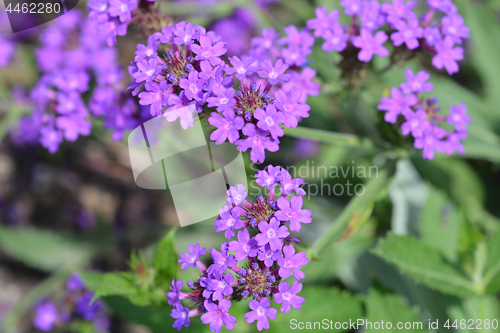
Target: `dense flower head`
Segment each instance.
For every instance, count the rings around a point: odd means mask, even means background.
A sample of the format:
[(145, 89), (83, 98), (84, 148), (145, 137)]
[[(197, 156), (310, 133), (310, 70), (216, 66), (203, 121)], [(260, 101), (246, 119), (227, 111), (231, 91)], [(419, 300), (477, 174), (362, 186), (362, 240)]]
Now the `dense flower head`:
[[(198, 244), (189, 246), (189, 252), (182, 254), (179, 261), (185, 268), (197, 266), (201, 272), (201, 277), (195, 281), (186, 282), (191, 292), (182, 293), (183, 282), (174, 279), (167, 294), (168, 302), (173, 308), (172, 317), (176, 319), (173, 327), (178, 328), (189, 325), (188, 318), (201, 314), (201, 322), (210, 325), (210, 330), (219, 333), (223, 326), (232, 330), (237, 319), (229, 313), (232, 302), (250, 298), (250, 310), (244, 317), (248, 323), (256, 322), (258, 330), (268, 329), (270, 325), (269, 320), (275, 319), (278, 311), (271, 307), (271, 298), (281, 305), (281, 312), (288, 313), (291, 307), (299, 310), (306, 299), (298, 295), (303, 285), (297, 281), (305, 278), (302, 267), (308, 263), (305, 252), (297, 252), (292, 242), (298, 242), (297, 238), (290, 236), (290, 231), (299, 232), (302, 224), (312, 223), (311, 211), (302, 207), (305, 191), (299, 186), (305, 183), (302, 179), (294, 179), (286, 169), (269, 165), (267, 169), (259, 171), (256, 175), (256, 183), (261, 186), (261, 193), (252, 199), (248, 194), (246, 187), (240, 184), (230, 188), (227, 193), (226, 205), (220, 209), (220, 215), (214, 223), (217, 232), (224, 231), (228, 242), (223, 243), (220, 250), (211, 249), (212, 264), (207, 267), (202, 263), (200, 257), (206, 251)], [(191, 312), (180, 302), (185, 299), (191, 299)], [(290, 284), (281, 281), (291, 276), (296, 279)]]
[[(149, 37), (147, 43), (138, 45), (135, 59), (129, 68), (129, 72), (134, 79), (134, 83), (129, 87), (134, 95), (138, 95), (140, 105), (150, 106), (152, 116), (162, 115), (170, 122), (180, 119), (181, 126), (185, 129), (194, 126), (195, 115), (201, 113), (208, 118), (208, 123), (216, 128), (209, 137), (218, 145), (228, 141), (236, 145), (240, 152), (250, 150), (251, 161), (263, 163), (266, 150), (273, 152), (279, 149), (279, 138), (284, 135), (283, 127), (296, 127), (301, 118), (308, 117), (309, 106), (305, 103), (308, 94), (317, 94), (319, 86), (311, 81), (316, 73), (311, 69), (300, 70), (296, 65), (304, 63), (300, 59), (310, 53), (310, 48), (314, 40), (306, 30), (300, 31), (291, 26), (286, 29), (287, 37), (279, 38), (279, 44), (286, 46), (281, 54), (275, 44), (279, 36), (272, 31), (263, 30), (263, 36), (254, 39), (248, 55), (233, 56), (226, 60), (227, 44), (213, 32), (195, 24), (181, 22), (165, 28)], [(300, 57), (287, 58), (285, 50), (299, 50)]]
[[(433, 65), (439, 69), (445, 69), (450, 75), (458, 71), (457, 61), (463, 60), (463, 49), (459, 45), (469, 37), (469, 28), (464, 25), (463, 19), (457, 12), (455, 5), (449, 0), (428, 0), (429, 11), (424, 15), (419, 16), (414, 12), (417, 1), (394, 0), (380, 4), (378, 0), (343, 0), (339, 3), (344, 9), (345, 14), (353, 17), (349, 25), (343, 25), (339, 23), (340, 12), (336, 9), (330, 12), (324, 7), (316, 8), (316, 18), (310, 19), (307, 23), (308, 28), (314, 30), (314, 36), (326, 40), (322, 48), (327, 52), (338, 51), (345, 52), (344, 57), (350, 57), (350, 45), (358, 49), (358, 58), (360, 62), (370, 62), (374, 55), (385, 57), (391, 55), (384, 44), (390, 39), (396, 48), (393, 52), (398, 52), (398, 48), (405, 48), (405, 50), (430, 52), (433, 56)], [(440, 11), (445, 15), (439, 18), (435, 11)], [(389, 31), (390, 38), (388, 38), (387, 31)], [(411, 56), (412, 52), (405, 53)]]
[[(92, 22), (83, 19), (81, 11), (74, 10), (50, 24), (40, 34), (41, 43), (35, 51), (37, 63), (41, 76), (31, 91), (28, 99), (33, 110), (31, 115), (24, 118), (13, 131), (16, 143), (27, 143), (26, 139), (16, 140), (24, 133), (30, 132), (30, 141), (38, 141), (52, 153), (57, 152), (62, 141), (76, 141), (79, 136), (88, 136), (92, 127), (90, 117), (104, 117), (104, 127), (113, 130), (112, 138), (116, 140), (122, 140), (124, 130), (135, 128), (142, 117), (139, 109), (131, 97), (126, 95), (121, 81), (124, 76), (123, 70), (118, 64), (116, 50), (105, 45), (104, 39), (96, 34)], [(91, 92), (91, 81), (97, 82)], [(91, 98), (86, 102), (89, 92)], [(65, 36), (73, 36), (71, 40)]]
[[(448, 116), (437, 114), (441, 110), (436, 106), (437, 98), (426, 98), (421, 95), (425, 92), (429, 92), (433, 89), (433, 85), (427, 81), (430, 76), (426, 71), (419, 71), (416, 76), (410, 68), (406, 72), (407, 82), (401, 84), (401, 89), (394, 87), (391, 91), (391, 97), (382, 97), (378, 109), (386, 112), (384, 117), (387, 122), (400, 125), (403, 135), (412, 135), (414, 139), (414, 144), (415, 148), (423, 150), (423, 157), (427, 159), (433, 159), (435, 151), (451, 155), (455, 152), (464, 153), (464, 148), (461, 142), (467, 138), (467, 125), (471, 123), (471, 118), (466, 113), (466, 105), (462, 104), (452, 106)], [(439, 126), (437, 122), (447, 123), (451, 129), (447, 131), (445, 128)]]

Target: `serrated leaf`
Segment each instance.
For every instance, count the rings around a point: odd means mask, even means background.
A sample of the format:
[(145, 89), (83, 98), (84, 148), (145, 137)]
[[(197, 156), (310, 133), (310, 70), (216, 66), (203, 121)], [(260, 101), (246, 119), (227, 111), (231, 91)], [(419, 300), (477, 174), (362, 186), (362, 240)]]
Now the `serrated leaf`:
[(5, 227), (0, 227), (0, 248), (14, 258), (21, 261), (27, 265), (41, 270), (47, 272), (53, 272), (59, 269), (78, 269), (87, 265), (90, 260), (93, 253), (90, 247), (85, 243), (76, 240), (70, 237), (46, 230), (31, 228), (18, 229)]
[[(306, 332), (311, 330), (303, 329), (298, 329), (299, 322), (304, 322), (304, 328), (307, 322), (319, 322), (323, 323), (324, 318), (328, 320), (328, 332), (343, 332), (350, 329), (335, 329), (335, 322), (349, 322), (349, 320), (355, 321), (363, 316), (362, 300), (357, 296), (346, 291), (342, 291), (335, 288), (322, 287), (304, 286), (303, 290), (298, 294), (306, 299), (300, 310), (292, 310), (287, 314), (279, 312), (276, 319), (270, 323), (272, 332), (287, 332), (291, 331)], [(330, 328), (330, 321), (333, 321), (333, 329)], [(294, 328), (296, 324), (298, 328)]]
[(372, 251), (376, 255), (397, 267), (401, 272), (410, 276), (418, 283), (422, 283), (433, 289), (435, 289), (447, 294), (459, 296), (472, 296), (477, 293), (471, 281), (461, 272), (444, 260), (444, 258), (436, 251), (415, 238), (407, 236), (400, 236), (389, 234), (385, 239), (381, 239)]
[(397, 329), (398, 323), (408, 324), (410, 328), (405, 328), (404, 332), (421, 332), (425, 331), (425, 325), (422, 321), (416, 309), (412, 308), (404, 298), (399, 295), (389, 292), (385, 292), (375, 289), (371, 289), (366, 301), (367, 311), (367, 321), (372, 323), (371, 327), (365, 325), (365, 330), (362, 332), (379, 332), (382, 330), (374, 328), (373, 323), (381, 323), (383, 320), (387, 331), (390, 331), (387, 326), (389, 322), (392, 330)]
[(422, 218), (420, 226), (422, 241), (439, 252), (449, 261), (453, 263), (457, 261), (461, 226), (464, 217), (462, 212), (457, 209), (450, 201), (448, 197), (442, 192), (433, 187), (430, 187), (426, 203), (422, 213)]
[(153, 257), (153, 266), (157, 272), (157, 277), (159, 284), (169, 284), (171, 280), (177, 273), (179, 265), (178, 262), (178, 257), (175, 251), (174, 239), (175, 233), (177, 228), (172, 228), (163, 238), (157, 245), (154, 252)]

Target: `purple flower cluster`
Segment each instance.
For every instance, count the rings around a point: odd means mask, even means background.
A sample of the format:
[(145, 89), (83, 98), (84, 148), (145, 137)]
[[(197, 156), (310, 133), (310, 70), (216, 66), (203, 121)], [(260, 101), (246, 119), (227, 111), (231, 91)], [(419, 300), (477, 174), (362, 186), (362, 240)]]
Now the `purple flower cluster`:
[(64, 300), (60, 302), (55, 302), (46, 300), (39, 303), (35, 309), (35, 315), (33, 320), (33, 324), (36, 329), (43, 331), (52, 331), (55, 326), (67, 326), (76, 321), (80, 320), (92, 322), (97, 331), (102, 332), (106, 332), (109, 330), (110, 322), (103, 305), (99, 300), (90, 303), (94, 295), (85, 288), (82, 281), (77, 275), (73, 274), (67, 281), (66, 284)]
[[(449, 0), (428, 0), (429, 11), (419, 18), (413, 10), (417, 3), (416, 1), (395, 0), (391, 3), (386, 2), (381, 5), (377, 0), (343, 0), (339, 3), (344, 9), (346, 15), (353, 16), (350, 25), (343, 25), (338, 22), (340, 14), (337, 9), (329, 13), (325, 7), (316, 8), (316, 18), (307, 21), (307, 26), (314, 31), (314, 36), (324, 38), (323, 50), (331, 53), (334, 49), (342, 53), (350, 44), (359, 49), (358, 58), (361, 62), (369, 62), (374, 55), (382, 57), (389, 56), (389, 51), (384, 45), (389, 38), (386, 32), (385, 25), (389, 28), (390, 39), (395, 47), (403, 46), (409, 50), (425, 50), (434, 55), (432, 61), (433, 65), (439, 69), (445, 68), (450, 75), (459, 71), (457, 61), (463, 60), (463, 49), (459, 46), (463, 40), (469, 37), (469, 28), (465, 26), (462, 17), (458, 14), (456, 6)], [(433, 21), (436, 11), (440, 11), (444, 15), (439, 22)]]
[(3, 30), (8, 30), (8, 19), (7, 12), (2, 10), (0, 13), (0, 67), (4, 67), (8, 65), (12, 59), (14, 52), (15, 47), (14, 42), (11, 38), (7, 38), (2, 35)]
[(81, 11), (74, 10), (56, 20), (40, 34), (41, 45), (35, 50), (38, 68), (41, 73), (40, 79), (31, 92), (29, 99), (33, 106), (32, 116), (23, 118), (13, 132), (18, 144), (24, 143), (30, 140), (37, 140), (52, 153), (56, 152), (62, 140), (75, 141), (81, 135), (89, 135), (91, 131), (90, 113), (86, 105), (84, 95), (89, 94), (91, 78), (96, 80), (96, 86), (90, 97), (89, 106), (94, 116), (104, 116), (104, 127), (114, 129), (113, 139), (120, 139), (124, 129), (131, 129), (138, 125), (137, 117), (138, 109), (132, 99), (121, 93), (125, 90), (120, 81), (123, 77), (123, 70), (117, 63), (117, 51), (106, 46), (103, 39), (95, 35), (92, 22), (82, 19)]
[[(267, 169), (257, 172), (256, 183), (262, 187), (263, 195), (259, 195), (251, 201), (244, 185), (238, 184), (227, 191), (226, 204), (220, 211), (220, 215), (214, 223), (217, 232), (224, 232), (228, 242), (223, 243), (219, 251), (213, 248), (209, 251), (213, 262), (208, 268), (201, 262), (200, 257), (205, 254), (205, 249), (197, 245), (190, 245), (188, 253), (182, 254), (179, 260), (182, 269), (190, 267), (198, 267), (202, 275), (198, 280), (186, 282), (191, 292), (182, 292), (183, 281), (174, 279), (170, 287), (171, 291), (166, 294), (169, 304), (173, 306), (172, 317), (176, 319), (174, 326), (179, 330), (184, 326), (189, 326), (191, 317), (201, 314), (201, 321), (205, 324), (209, 324), (212, 332), (219, 333), (223, 325), (228, 329), (233, 329), (237, 319), (229, 313), (233, 301), (250, 298), (250, 311), (243, 316), (249, 324), (255, 322), (259, 331), (270, 327), (269, 320), (275, 319), (278, 311), (271, 306), (271, 299), (281, 305), (280, 310), (287, 314), (291, 308), (300, 309), (305, 299), (297, 294), (302, 290), (302, 284), (298, 281), (306, 277), (300, 268), (308, 263), (305, 252), (296, 252), (293, 243), (300, 241), (290, 235), (290, 231), (300, 232), (302, 223), (311, 223), (312, 211), (302, 208), (305, 192), (300, 186), (306, 183), (301, 179), (293, 179), (286, 169), (269, 165)], [(192, 299), (192, 310), (180, 303), (184, 299)], [(296, 278), (291, 284), (282, 281), (292, 275)]]
[[(402, 119), (401, 127), (403, 135), (411, 134), (414, 138), (414, 146), (419, 149), (423, 149), (423, 157), (427, 159), (433, 159), (435, 150), (442, 153), (445, 152), (450, 155), (455, 152), (464, 153), (464, 148), (461, 142), (467, 138), (467, 124), (471, 123), (471, 119), (466, 113), (466, 105), (462, 104), (451, 107), (449, 115), (447, 116), (437, 114), (440, 109), (436, 106), (437, 98), (426, 98), (422, 97), (423, 93), (432, 91), (433, 87), (432, 83), (427, 82), (430, 76), (426, 71), (419, 71), (416, 76), (410, 68), (406, 72), (407, 82), (401, 84), (400, 88), (392, 88), (391, 93), (391, 97), (382, 97), (377, 109), (386, 111), (384, 117), (387, 122), (394, 124)], [(453, 130), (447, 131), (442, 127), (438, 126), (438, 121), (446, 122), (453, 127)]]
[[(140, 0), (90, 0), (87, 4), (89, 11), (89, 18), (95, 23), (94, 27), (100, 35), (105, 37), (108, 45), (113, 47), (116, 43), (116, 36), (126, 36), (128, 24), (133, 20), (133, 16), (137, 13), (137, 10)], [(150, 0), (148, 1), (152, 2), (155, 0)]]
[[(195, 24), (180, 22), (173, 26), (162, 28), (162, 32), (155, 33), (148, 38), (147, 45), (139, 44), (135, 53), (136, 57), (129, 68), (129, 72), (135, 80), (131, 87), (133, 94), (139, 96), (141, 105), (150, 105), (152, 116), (164, 115), (169, 123), (180, 119), (181, 126), (185, 129), (194, 126), (194, 113), (206, 112), (209, 124), (217, 128), (210, 137), (217, 144), (221, 144), (227, 140), (236, 145), (240, 151), (251, 150), (251, 160), (255, 162), (264, 162), (266, 150), (274, 152), (279, 149), (279, 137), (284, 135), (283, 127), (296, 127), (300, 119), (308, 116), (309, 106), (304, 102), (308, 94), (317, 94), (317, 85), (309, 81), (315, 74), (311, 68), (300, 73), (296, 71), (286, 71), (290, 68), (287, 58), (270, 58), (260, 50), (261, 45), (267, 45), (265, 41), (260, 42), (255, 37), (252, 43), (257, 46), (250, 51), (253, 56), (229, 57), (230, 66), (221, 57), (226, 53), (226, 45), (215, 33)], [(312, 45), (313, 38), (300, 37), (305, 33), (290, 30), (289, 37), (281, 39), (281, 43), (288, 46), (290, 57), (297, 64), (303, 64), (305, 55), (311, 52), (307, 49)]]

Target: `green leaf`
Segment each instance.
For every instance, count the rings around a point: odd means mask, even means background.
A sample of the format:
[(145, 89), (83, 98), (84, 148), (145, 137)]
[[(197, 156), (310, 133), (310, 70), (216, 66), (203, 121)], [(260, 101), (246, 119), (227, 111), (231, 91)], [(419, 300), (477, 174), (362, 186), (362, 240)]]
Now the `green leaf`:
[(351, 134), (339, 133), (309, 128), (299, 126), (295, 128), (288, 128), (284, 129), (285, 134), (298, 138), (309, 139), (317, 141), (344, 147), (357, 148), (371, 150), (375, 151), (378, 150), (373, 141), (367, 138), (362, 138)]
[(99, 286), (95, 292), (93, 300), (106, 296), (122, 295), (125, 296), (133, 296), (137, 294), (137, 289), (132, 282), (130, 278), (129, 273), (108, 273), (102, 276)]
[(360, 216), (368, 218), (366, 215), (367, 210), (371, 209), (376, 198), (387, 185), (394, 170), (393, 164), (391, 163), (380, 170), (377, 177), (370, 179), (366, 185), (364, 194), (353, 197), (348, 204), (340, 214), (330, 228), (323, 233), (313, 244), (308, 251), (308, 257), (315, 257), (329, 244), (340, 238), (344, 233), (346, 228), (353, 219), (358, 219)]
[(387, 331), (390, 331), (386, 325), (391, 322), (391, 330), (397, 330), (398, 323), (411, 324), (411, 328), (402, 330), (406, 332), (420, 332), (425, 331), (426, 325), (428, 323), (423, 323), (416, 309), (410, 307), (406, 299), (396, 294), (382, 291), (375, 289), (371, 289), (366, 301), (367, 311), (367, 321), (372, 323), (372, 326), (365, 325), (363, 332), (380, 332), (382, 329), (375, 329), (373, 323), (381, 323), (383, 320)]
[(52, 272), (63, 268), (68, 269), (77, 269), (86, 266), (89, 262), (93, 253), (89, 245), (72, 238), (46, 230), (31, 228), (16, 229), (2, 226), (0, 229), (0, 248), (14, 258), (21, 261), (27, 265), (41, 270), (47, 272)]
[(483, 283), (485, 284), (485, 288), (486, 292), (491, 293), (497, 293), (500, 289), (500, 230), (488, 241), (488, 259), (483, 277)]
[(157, 274), (158, 283), (162, 285), (166, 284), (170, 284), (171, 280), (177, 274), (179, 266), (178, 261), (178, 257), (175, 251), (174, 239), (177, 228), (172, 228), (163, 238), (157, 245), (154, 252), (153, 257), (153, 266), (156, 270)]
[(429, 247), (413, 237), (389, 234), (385, 239), (381, 239), (372, 251), (376, 255), (397, 267), (401, 272), (410, 276), (418, 283), (422, 283), (433, 289), (438, 290), (446, 294), (461, 296), (471, 296), (477, 294), (473, 284), (464, 274), (448, 263), (443, 258), (437, 251)]
[(411, 234), (415, 232), (420, 221), (421, 213), (427, 192), (427, 186), (420, 177), (409, 159), (398, 160), (394, 180), (389, 188), (389, 193), (393, 206), (391, 221), (391, 230), (397, 234)]
[(458, 258), (459, 241), (460, 237), (461, 225), (464, 218), (463, 213), (453, 205), (445, 194), (433, 187), (430, 187), (426, 203), (422, 214), (422, 218), (420, 226), (422, 241), (439, 252), (449, 261), (455, 263)]
[[(298, 294), (306, 299), (300, 310), (296, 310), (292, 309), (290, 313), (286, 314), (279, 312), (276, 319), (270, 322), (272, 332), (288, 332), (292, 331), (305, 332), (311, 331), (311, 329), (298, 329), (299, 322), (304, 322), (304, 327), (306, 327), (308, 321), (313, 326), (315, 321), (323, 324), (328, 323), (328, 332), (343, 332), (350, 329), (335, 329), (335, 322), (349, 322), (349, 320), (355, 321), (363, 316), (362, 300), (357, 296), (346, 291), (342, 291), (335, 288), (322, 287), (304, 286), (304, 289)], [(333, 322), (333, 329), (330, 329), (331, 321)]]

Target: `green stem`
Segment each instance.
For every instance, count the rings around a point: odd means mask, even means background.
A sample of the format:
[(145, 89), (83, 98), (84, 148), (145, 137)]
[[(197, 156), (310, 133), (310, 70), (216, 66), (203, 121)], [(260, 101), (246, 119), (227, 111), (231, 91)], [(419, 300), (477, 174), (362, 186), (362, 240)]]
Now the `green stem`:
[(332, 132), (316, 129), (301, 127), (300, 126), (295, 128), (285, 128), (284, 130), (287, 135), (294, 137), (308, 139), (312, 140), (345, 147), (359, 148), (363, 149), (372, 150), (377, 150), (382, 151), (385, 147), (380, 146), (376, 145), (373, 141), (367, 138), (358, 137), (358, 136), (350, 134)]
[(394, 170), (394, 161), (390, 161), (378, 174), (377, 177), (370, 179), (366, 185), (364, 194), (356, 196), (351, 200), (333, 223), (330, 228), (323, 233), (313, 244), (308, 251), (308, 258), (315, 258), (327, 245), (332, 243), (341, 237), (349, 221), (355, 214), (360, 215), (364, 213), (368, 206), (388, 183)]

